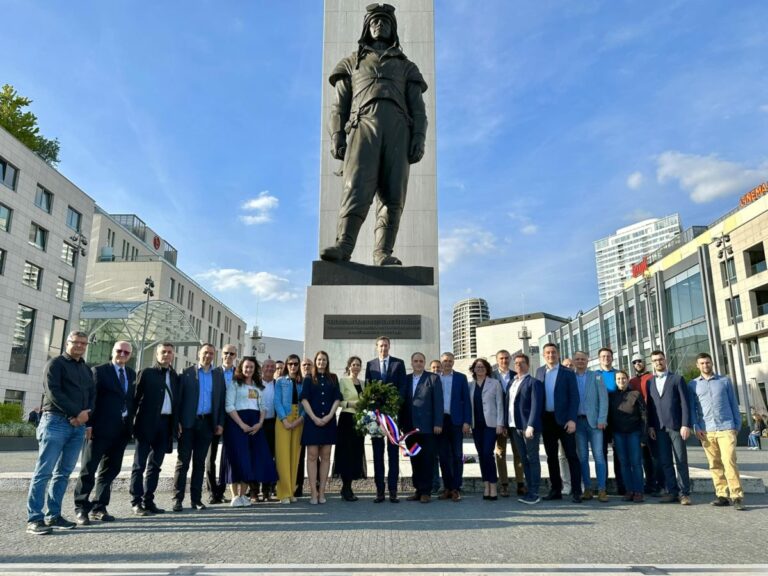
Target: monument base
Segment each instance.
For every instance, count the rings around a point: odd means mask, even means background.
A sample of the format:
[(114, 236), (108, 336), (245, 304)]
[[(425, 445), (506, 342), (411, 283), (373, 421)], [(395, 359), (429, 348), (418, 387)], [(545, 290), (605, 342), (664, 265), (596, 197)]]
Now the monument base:
[(434, 284), (434, 268), (421, 266), (381, 266), (367, 265), (354, 262), (329, 262), (320, 260), (313, 262), (312, 275), (312, 285), (373, 285), (430, 286)]

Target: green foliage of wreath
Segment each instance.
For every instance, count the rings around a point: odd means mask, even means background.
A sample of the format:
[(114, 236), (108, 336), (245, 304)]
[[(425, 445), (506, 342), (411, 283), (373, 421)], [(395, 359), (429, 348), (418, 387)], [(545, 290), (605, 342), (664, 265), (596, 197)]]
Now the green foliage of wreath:
[(375, 413), (377, 409), (380, 413), (390, 416), (396, 420), (402, 401), (400, 395), (395, 387), (379, 380), (369, 382), (365, 387), (357, 402), (355, 416), (355, 422), (356, 430), (362, 435), (368, 434), (374, 437), (384, 436), (375, 420)]

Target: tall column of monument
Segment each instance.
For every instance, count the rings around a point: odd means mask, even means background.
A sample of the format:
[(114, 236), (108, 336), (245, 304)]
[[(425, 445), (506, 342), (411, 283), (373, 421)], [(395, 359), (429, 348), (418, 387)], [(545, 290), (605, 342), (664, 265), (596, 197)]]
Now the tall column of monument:
[[(424, 158), (411, 166), (406, 201), (393, 254), (402, 261), (402, 266), (373, 266), (375, 207), (374, 203), (360, 231), (350, 262), (314, 262), (312, 284), (307, 291), (305, 335), (305, 353), (311, 355), (322, 348), (330, 354), (333, 371), (340, 371), (349, 355), (360, 355), (364, 361), (374, 356), (374, 338), (381, 334), (392, 337), (392, 355), (406, 359), (415, 351), (425, 352), (428, 361), (439, 354), (438, 250), (436, 184), (434, 10), (433, 0), (389, 0), (388, 4), (394, 5), (401, 48), (409, 60), (417, 65), (429, 89), (423, 94), (428, 122)], [(331, 138), (328, 127), (335, 92), (328, 79), (336, 64), (343, 58), (357, 51), (369, 0), (325, 0), (323, 48), (319, 250), (335, 243), (342, 191), (341, 162), (331, 156)]]

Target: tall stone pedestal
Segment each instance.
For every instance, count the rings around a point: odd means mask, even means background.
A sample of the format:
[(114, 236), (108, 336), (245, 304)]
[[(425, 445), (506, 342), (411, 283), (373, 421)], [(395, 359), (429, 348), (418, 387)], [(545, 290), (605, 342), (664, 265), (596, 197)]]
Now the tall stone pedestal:
[[(392, 355), (406, 359), (415, 351), (424, 352), (428, 361), (439, 355), (438, 249), (436, 184), (434, 25), (434, 0), (389, 0), (396, 9), (398, 33), (403, 51), (419, 68), (429, 88), (424, 97), (429, 122), (425, 155), (421, 162), (411, 166), (407, 197), (394, 253), (404, 264), (403, 269), (371, 267), (374, 238), (373, 231), (375, 203), (360, 232), (351, 265), (314, 262), (312, 284), (307, 291), (305, 335), (305, 353), (310, 356), (322, 348), (329, 353), (332, 369), (340, 373), (349, 355), (357, 355), (366, 360), (374, 356), (376, 335), (389, 335), (392, 340)], [(323, 62), (319, 248), (334, 244), (343, 181), (337, 174), (341, 164), (330, 156), (331, 143), (327, 128), (333, 94), (328, 78), (333, 68), (340, 59), (356, 51), (368, 0), (325, 0)], [(414, 316), (418, 316), (420, 334), (416, 337)], [(377, 321), (380, 329), (374, 336)]]

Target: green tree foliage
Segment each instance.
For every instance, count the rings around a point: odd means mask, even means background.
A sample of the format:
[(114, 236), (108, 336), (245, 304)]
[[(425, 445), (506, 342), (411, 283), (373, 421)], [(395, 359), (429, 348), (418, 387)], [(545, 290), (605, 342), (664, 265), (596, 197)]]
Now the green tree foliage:
[(48, 139), (40, 135), (35, 114), (23, 110), (32, 103), (31, 99), (19, 95), (11, 85), (5, 84), (0, 92), (0, 124), (13, 135), (41, 157), (47, 164), (55, 166), (59, 161), (60, 142), (56, 139)]

